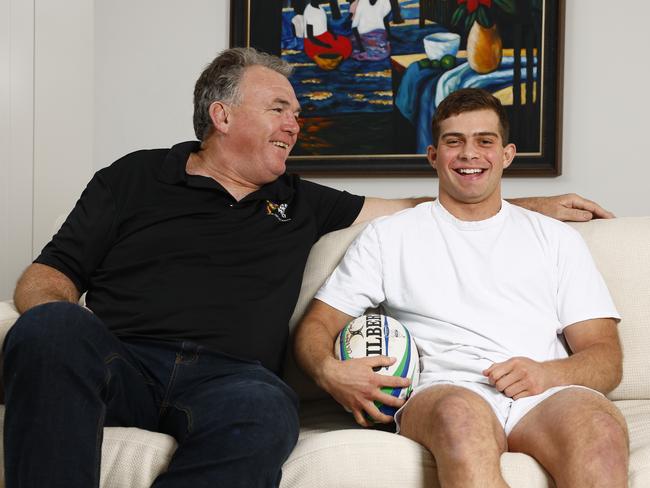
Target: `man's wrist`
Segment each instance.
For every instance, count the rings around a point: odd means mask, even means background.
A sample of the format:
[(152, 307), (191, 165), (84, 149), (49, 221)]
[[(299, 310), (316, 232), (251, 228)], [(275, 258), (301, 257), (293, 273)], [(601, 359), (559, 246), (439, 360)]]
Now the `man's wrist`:
[(333, 356), (326, 356), (326, 357), (318, 361), (318, 365), (313, 372), (313, 378), (317, 385), (326, 391), (330, 392), (331, 378), (335, 375), (335, 371), (340, 362), (340, 361)]

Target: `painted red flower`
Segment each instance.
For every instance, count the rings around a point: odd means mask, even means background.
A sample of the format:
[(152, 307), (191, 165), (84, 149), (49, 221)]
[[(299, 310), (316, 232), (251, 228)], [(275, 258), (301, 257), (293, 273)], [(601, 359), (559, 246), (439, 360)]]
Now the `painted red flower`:
[(474, 12), (479, 6), (479, 5), (483, 5), (487, 7), (487, 8), (491, 8), (492, 0), (458, 0), (458, 5), (467, 3), (467, 10), (470, 14)]

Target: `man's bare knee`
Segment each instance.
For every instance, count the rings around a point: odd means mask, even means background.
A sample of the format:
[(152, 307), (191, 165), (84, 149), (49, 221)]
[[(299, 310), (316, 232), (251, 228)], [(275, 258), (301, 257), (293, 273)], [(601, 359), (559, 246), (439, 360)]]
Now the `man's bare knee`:
[(453, 392), (437, 400), (432, 406), (431, 412), (433, 417), (437, 419), (439, 435), (446, 440), (453, 441), (455, 440), (462, 441), (468, 438), (476, 428), (479, 421), (484, 421), (477, 413), (477, 406), (465, 395), (458, 392)]
[[(412, 400), (419, 400), (412, 412), (405, 411), (402, 432), (405, 436), (409, 437), (429, 447), (444, 446), (446, 453), (460, 460), (467, 456), (474, 456), (478, 445), (484, 448), (486, 444), (492, 444), (501, 451), (505, 450), (505, 437), (490, 407), (477, 395), (470, 391), (459, 388), (453, 388), (435, 396), (416, 398)], [(427, 422), (418, 422), (424, 415)]]
[(581, 439), (576, 439), (576, 452), (582, 451), (583, 462), (591, 464), (596, 469), (601, 466), (602, 471), (607, 472), (615, 469), (619, 466), (626, 466), (628, 454), (628, 440), (626, 427), (608, 411), (594, 411), (583, 422)]

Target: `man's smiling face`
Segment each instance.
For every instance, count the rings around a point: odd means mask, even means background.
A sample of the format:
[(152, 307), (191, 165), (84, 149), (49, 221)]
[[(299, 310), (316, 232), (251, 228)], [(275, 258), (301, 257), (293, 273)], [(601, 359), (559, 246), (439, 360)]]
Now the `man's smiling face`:
[[(491, 109), (482, 109), (457, 114), (441, 121), (437, 147), (429, 146), (427, 156), (430, 163), (437, 171), (439, 179), (439, 197), (441, 202), (451, 213), (460, 218), (471, 216), (482, 218), (486, 218), (497, 213), (501, 204), (500, 184), (503, 171), (513, 160), (516, 150), (513, 144), (503, 145), (498, 115)], [(470, 214), (462, 210), (472, 209)]]
[(230, 142), (240, 156), (240, 167), (243, 174), (252, 182), (260, 185), (272, 181), (285, 172), (286, 160), (297, 139), (300, 127), (297, 121), (300, 107), (290, 82), (282, 75), (265, 67), (253, 66), (246, 69), (240, 84), (241, 103), (229, 107), (231, 121), (229, 130)]

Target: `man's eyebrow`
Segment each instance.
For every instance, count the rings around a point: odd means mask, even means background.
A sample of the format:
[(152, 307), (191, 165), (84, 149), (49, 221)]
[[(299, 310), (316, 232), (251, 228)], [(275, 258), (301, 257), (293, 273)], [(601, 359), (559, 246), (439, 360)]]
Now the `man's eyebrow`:
[(440, 137), (464, 137), (464, 134), (460, 132), (445, 132), (447, 133), (443, 133)]
[[(291, 104), (288, 100), (281, 98), (275, 98), (272, 103), (276, 103), (286, 107), (290, 107), (292, 105)], [(301, 111), (301, 107), (299, 105), (296, 111), (296, 112), (300, 112)]]
[[(469, 136), (474, 137), (480, 137), (489, 136), (498, 137), (499, 135), (498, 133), (489, 131), (481, 131), (473, 133)], [(465, 133), (459, 132), (446, 132), (441, 135), (441, 137), (466, 137)]]

